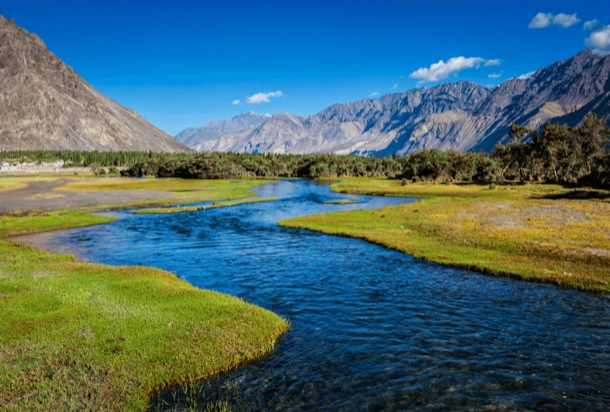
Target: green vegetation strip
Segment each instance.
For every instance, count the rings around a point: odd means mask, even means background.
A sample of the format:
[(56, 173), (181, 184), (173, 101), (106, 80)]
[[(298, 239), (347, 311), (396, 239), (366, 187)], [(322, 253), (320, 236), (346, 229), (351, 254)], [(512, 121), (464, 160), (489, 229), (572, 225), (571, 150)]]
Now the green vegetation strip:
[(326, 201), (323, 203), (328, 204), (349, 204), (357, 201), (357, 199), (353, 198), (349, 198), (351, 199), (343, 199)]
[(10, 236), (14, 236), (74, 228), (112, 222), (114, 218), (106, 216), (101, 216), (93, 214), (87, 211), (73, 210), (66, 210), (41, 213), (34, 213), (19, 217), (7, 215), (0, 216), (0, 239)]
[[(571, 199), (571, 193), (583, 192), (567, 190), (555, 185), (530, 185), (508, 186), (410, 184), (402, 187), (401, 182), (384, 179), (347, 179), (332, 187), (338, 191), (351, 193), (399, 195), (428, 198), (408, 204), (375, 210), (356, 211), (307, 216), (279, 222), (282, 226), (306, 229), (363, 239), (433, 262), (492, 274), (550, 283), (581, 290), (610, 293), (610, 203), (598, 200)], [(588, 190), (589, 197), (605, 199), (610, 195), (607, 191)]]
[[(114, 267), (83, 262), (70, 255), (50, 253), (5, 240), (9, 236), (105, 223), (114, 218), (94, 215), (88, 210), (65, 210), (45, 213), (16, 214), (0, 216), (0, 349), (0, 409), (31, 410), (146, 410), (152, 396), (165, 389), (194, 384), (270, 353), (279, 338), (288, 328), (287, 322), (271, 312), (226, 295), (198, 289), (168, 272), (148, 267)], [(177, 179), (174, 186), (186, 186), (197, 191), (196, 197), (207, 199), (251, 195), (248, 188), (261, 183), (230, 185), (226, 182), (188, 184)], [(94, 185), (103, 186), (103, 179), (96, 179)], [(165, 190), (172, 187), (164, 180)], [(214, 192), (210, 186), (221, 189)]]
[(199, 211), (223, 207), (228, 207), (246, 204), (266, 202), (276, 200), (275, 196), (274, 197), (258, 198), (241, 200), (224, 202), (215, 202), (209, 205), (201, 206), (191, 206), (167, 208), (156, 208), (135, 210), (130, 213), (133, 214), (165, 214), (189, 212)]

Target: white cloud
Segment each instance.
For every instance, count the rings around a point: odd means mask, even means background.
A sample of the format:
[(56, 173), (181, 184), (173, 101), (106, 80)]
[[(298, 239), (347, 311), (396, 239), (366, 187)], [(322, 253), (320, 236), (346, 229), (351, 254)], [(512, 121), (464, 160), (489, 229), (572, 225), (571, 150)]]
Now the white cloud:
[(597, 19), (593, 19), (584, 23), (583, 28), (584, 30), (593, 31), (603, 26)]
[(272, 97), (279, 97), (283, 96), (282, 92), (280, 91), (275, 91), (277, 92), (257, 93), (247, 98), (245, 102), (247, 104), (253, 104), (268, 103), (270, 102)]
[(547, 27), (551, 25), (551, 24), (567, 28), (581, 21), (577, 16), (577, 13), (570, 15), (562, 13), (555, 15), (548, 13), (544, 13), (540, 12), (532, 19), (528, 26), (531, 29), (538, 29)]
[(488, 78), (492, 79), (496, 79), (501, 77), (501, 74), (497, 73), (492, 73), (488, 75)]
[(594, 51), (602, 53), (610, 53), (610, 26), (599, 26), (592, 31), (589, 37), (585, 40), (585, 44), (589, 47), (593, 48)]
[(577, 18), (577, 13), (571, 14), (573, 15), (569, 15), (562, 13), (560, 13), (553, 18), (553, 24), (558, 25), (564, 28), (567, 28), (581, 21), (581, 20)]
[(399, 85), (398, 84), (394, 84), (392, 87), (392, 89), (394, 89), (398, 88)]
[(551, 24), (551, 20), (553, 19), (553, 15), (549, 13), (544, 13), (540, 12), (533, 18), (528, 27), (531, 29), (537, 29), (547, 27)]
[(370, 94), (372, 95), (370, 96), (376, 96), (380, 94), (378, 92), (374, 92)]
[(492, 59), (485, 61), (484, 67), (500, 65), (502, 62), (502, 60), (498, 59)]
[(232, 101), (233, 106), (234, 105), (236, 105), (240, 104), (240, 100), (236, 100)]
[(517, 77), (517, 79), (524, 80), (526, 80), (533, 76), (535, 73), (535, 71), (531, 71), (531, 72), (526, 73)]
[(466, 58), (462, 56), (452, 58), (445, 62), (441, 60), (437, 63), (433, 64), (428, 68), (421, 68), (410, 74), (410, 78), (418, 79), (422, 82), (434, 82), (442, 80), (453, 74), (465, 69), (476, 67), (478, 68), (482, 63), (486, 66), (497, 65), (501, 62), (499, 59), (486, 60), (480, 57), (476, 57)]

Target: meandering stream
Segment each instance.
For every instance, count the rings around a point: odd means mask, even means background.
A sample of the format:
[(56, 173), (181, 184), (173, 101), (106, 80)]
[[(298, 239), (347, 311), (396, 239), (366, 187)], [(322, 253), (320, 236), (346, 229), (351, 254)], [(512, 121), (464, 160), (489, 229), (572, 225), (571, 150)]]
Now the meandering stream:
[[(169, 270), (197, 286), (234, 295), (271, 310), (291, 321), (291, 328), (273, 355), (205, 384), (206, 400), (229, 400), (239, 410), (363, 410), (460, 410), (483, 409), (534, 410), (606, 410), (610, 405), (610, 298), (541, 284), (492, 277), (415, 260), (409, 256), (362, 241), (276, 226), (278, 220), (306, 214), (388, 206), (411, 201), (403, 198), (354, 196), (332, 193), (327, 186), (306, 180), (264, 185), (256, 190), (261, 197), (278, 196), (277, 201), (188, 213), (161, 215), (133, 215), (118, 211), (122, 218), (110, 224), (56, 233), (47, 245), (53, 250), (65, 245), (84, 259), (116, 265), (149, 265)], [(359, 201), (344, 205), (328, 205), (324, 201), (353, 197)], [(173, 404), (174, 398), (167, 394), (164, 399)]]

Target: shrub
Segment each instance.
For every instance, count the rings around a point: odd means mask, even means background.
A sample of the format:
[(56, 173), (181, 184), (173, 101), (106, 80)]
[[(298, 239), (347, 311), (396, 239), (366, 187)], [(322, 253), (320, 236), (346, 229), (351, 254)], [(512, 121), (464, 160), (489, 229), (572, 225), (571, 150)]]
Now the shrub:
[(91, 171), (94, 175), (99, 175), (102, 169), (99, 163), (91, 163), (89, 167)]

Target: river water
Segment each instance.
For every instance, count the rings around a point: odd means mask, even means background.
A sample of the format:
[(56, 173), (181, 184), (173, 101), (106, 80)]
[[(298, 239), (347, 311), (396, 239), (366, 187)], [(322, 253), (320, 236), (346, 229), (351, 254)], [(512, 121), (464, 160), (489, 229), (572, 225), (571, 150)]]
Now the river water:
[[(604, 296), (563, 289), (554, 286), (493, 277), (432, 264), (363, 241), (279, 227), (276, 221), (307, 214), (388, 206), (413, 201), (403, 198), (355, 196), (332, 193), (327, 186), (306, 180), (264, 185), (256, 190), (260, 196), (278, 196), (278, 201), (187, 213), (163, 215), (133, 215), (119, 211), (120, 219), (110, 224), (61, 232), (47, 242), (51, 249), (65, 246), (87, 260), (115, 265), (147, 265), (169, 270), (196, 286), (234, 295), (288, 318), (292, 327), (271, 356), (202, 385), (201, 391), (206, 401), (228, 401), (237, 410), (330, 410), (334, 411), (431, 410), (608, 410), (610, 406), (610, 298)], [(166, 393), (154, 407), (182, 408), (184, 397)], [(328, 205), (324, 201), (353, 197), (358, 201), (347, 205)]]

